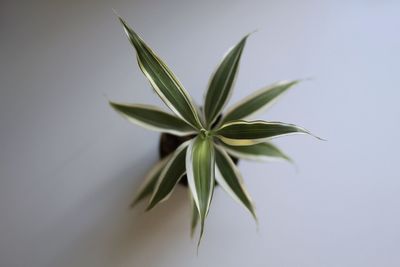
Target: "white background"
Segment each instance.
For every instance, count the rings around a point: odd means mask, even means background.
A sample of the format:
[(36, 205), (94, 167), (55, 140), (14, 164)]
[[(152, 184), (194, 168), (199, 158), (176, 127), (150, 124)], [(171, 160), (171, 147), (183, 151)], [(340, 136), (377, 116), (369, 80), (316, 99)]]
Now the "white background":
[[(60, 267), (69, 266), (278, 266), (308, 267), (335, 266), (400, 266), (400, 198), (399, 143), (400, 88), (400, 3), (396, 1), (139, 1), (2, 1), (0, 8), (0, 266)], [(134, 53), (111, 9), (116, 9), (167, 62), (199, 104), (209, 76), (225, 51), (245, 34), (258, 29), (250, 38), (243, 54), (239, 76), (231, 103), (267, 84), (283, 79), (312, 78), (293, 89), (270, 110), (258, 118), (299, 124), (329, 140), (324, 142), (305, 136), (286, 137), (276, 141), (295, 161), (298, 169), (286, 163), (261, 164), (241, 161), (239, 165), (257, 207), (260, 223), (258, 232), (250, 215), (220, 189), (216, 190), (198, 257), (196, 253), (196, 241), (189, 238), (189, 209), (186, 190), (179, 186), (170, 200), (148, 213), (143, 213), (144, 204), (131, 211), (128, 206), (144, 174), (158, 159), (157, 149), (159, 134), (132, 125), (118, 116), (107, 104), (107, 99), (119, 101), (162, 105), (137, 67)]]

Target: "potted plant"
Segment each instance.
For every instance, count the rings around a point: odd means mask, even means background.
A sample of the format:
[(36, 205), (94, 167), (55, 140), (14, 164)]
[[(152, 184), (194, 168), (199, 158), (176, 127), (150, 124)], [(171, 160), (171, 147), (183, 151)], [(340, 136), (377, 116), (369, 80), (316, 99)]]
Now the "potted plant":
[[(248, 35), (244, 36), (239, 43), (230, 49), (224, 57), (211, 77), (202, 108), (196, 106), (190, 96), (170, 69), (124, 20), (119, 17), (128, 38), (136, 51), (138, 65), (149, 81), (153, 89), (172, 112), (168, 113), (157, 107), (140, 104), (124, 104), (109, 102), (112, 107), (130, 121), (143, 127), (163, 133), (161, 140), (161, 151), (164, 157), (152, 168), (138, 192), (133, 202), (132, 206), (149, 196), (148, 211), (159, 203), (167, 199), (183, 176), (186, 175), (192, 203), (192, 233), (200, 221), (199, 243), (203, 233), (205, 220), (209, 210), (213, 194), (214, 187), (216, 183), (242, 204), (252, 215), (256, 220), (256, 213), (250, 197), (246, 190), (241, 176), (231, 157), (242, 159), (259, 160), (278, 159), (291, 160), (274, 145), (268, 141), (273, 138), (291, 134), (310, 134), (310, 132), (301, 127), (291, 124), (258, 120), (244, 120), (251, 115), (264, 109), (270, 105), (280, 96), (299, 81), (283, 82), (277, 83), (257, 91), (223, 113), (222, 112), (231, 95), (240, 60)], [(168, 156), (168, 145), (165, 153), (164, 145), (169, 142), (173, 151)]]

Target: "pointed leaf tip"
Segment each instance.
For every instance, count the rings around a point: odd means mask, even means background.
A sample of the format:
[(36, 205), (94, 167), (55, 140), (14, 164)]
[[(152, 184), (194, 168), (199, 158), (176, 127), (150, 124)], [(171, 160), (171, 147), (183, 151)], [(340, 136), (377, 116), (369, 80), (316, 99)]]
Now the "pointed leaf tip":
[(190, 191), (191, 190), (188, 190), (189, 194), (190, 201), (191, 205), (191, 228), (190, 235), (192, 239), (193, 239), (198, 222), (199, 218), (199, 213), (196, 204)]
[(269, 142), (264, 142), (246, 146), (233, 146), (226, 144), (222, 144), (223, 148), (230, 154), (238, 158), (250, 160), (264, 161), (285, 160), (291, 162), (292, 160), (276, 146)]
[(133, 123), (148, 129), (163, 132), (169, 133), (180, 136), (187, 135), (194, 133), (195, 129), (183, 120), (171, 114), (167, 113), (159, 108), (155, 106), (140, 104), (122, 104), (110, 101), (110, 105), (119, 113), (129, 121)]
[(238, 169), (235, 165), (232, 160), (228, 155), (226, 151), (220, 146), (216, 146), (216, 180), (221, 187), (234, 199), (245, 207), (257, 222), (257, 218), (254, 205), (244, 185), (243, 179)]
[(192, 140), (188, 147), (186, 155), (186, 168), (189, 187), (199, 212), (200, 224), (200, 231), (199, 242), (201, 241), (203, 234), (205, 220), (209, 210), (213, 193), (214, 187), (215, 150), (212, 141), (209, 137), (199, 136)]
[(141, 201), (152, 194), (155, 187), (158, 179), (165, 165), (169, 159), (170, 155), (161, 160), (156, 164), (151, 169), (146, 175), (143, 182), (138, 190), (134, 199), (131, 203), (130, 206), (132, 208), (134, 207)]
[(117, 16), (119, 19), (120, 16), (116, 10), (115, 8), (111, 8), (115, 16)]
[(301, 81), (299, 80), (289, 81), (283, 81), (275, 83), (274, 84), (260, 89), (245, 98), (233, 106), (227, 111), (225, 115), (221, 121), (221, 124), (231, 121), (244, 119), (255, 114), (260, 112), (266, 109), (276, 102), (276, 100), (291, 88), (295, 85)]
[(159, 203), (164, 201), (164, 200), (168, 199), (176, 185), (179, 181), (186, 171), (185, 166), (185, 160), (187, 147), (190, 141), (187, 141), (178, 147), (173, 153), (170, 160), (168, 162), (161, 173), (152, 195), (151, 199), (148, 206), (146, 210), (150, 210)]
[(296, 134), (307, 134), (316, 137), (307, 130), (301, 127), (297, 126), (293, 124), (289, 124), (280, 122), (272, 122), (260, 120), (250, 121), (239, 120), (226, 123), (218, 129), (216, 133), (219, 139), (220, 139), (226, 144), (234, 146), (248, 146), (267, 141), (267, 140), (281, 136)]
[(204, 102), (204, 113), (206, 121), (207, 126), (210, 127), (220, 114), (222, 110), (230, 99), (238, 72), (240, 59), (245, 46), (246, 40), (249, 34), (247, 34), (233, 47), (229, 49), (213, 74), (211, 78), (205, 95)]
[(166, 64), (120, 16), (119, 19), (123, 26), (126, 34), (129, 40), (135, 49), (137, 56), (138, 65), (143, 73), (145, 75), (155, 91), (164, 103), (179, 117), (184, 120), (192, 126), (199, 129), (202, 128), (202, 123), (193, 100), (186, 90), (175, 75)]

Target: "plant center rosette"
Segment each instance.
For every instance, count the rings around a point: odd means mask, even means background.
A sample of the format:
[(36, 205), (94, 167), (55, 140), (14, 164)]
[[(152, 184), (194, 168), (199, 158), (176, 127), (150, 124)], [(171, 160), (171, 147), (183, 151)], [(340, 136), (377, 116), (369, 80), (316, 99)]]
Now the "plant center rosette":
[(134, 199), (132, 206), (148, 198), (147, 211), (169, 198), (179, 181), (188, 185), (192, 210), (191, 234), (200, 222), (199, 244), (203, 234), (205, 221), (211, 204), (214, 189), (216, 182), (225, 191), (246, 208), (256, 220), (255, 208), (246, 188), (242, 177), (235, 163), (236, 159), (265, 161), (274, 160), (291, 160), (270, 141), (274, 138), (294, 134), (313, 135), (304, 128), (291, 124), (273, 121), (255, 120), (247, 120), (251, 116), (267, 108), (299, 81), (279, 82), (260, 89), (228, 109), (224, 110), (232, 94), (234, 82), (237, 76), (240, 59), (249, 35), (245, 36), (226, 53), (211, 76), (201, 110), (194, 102), (189, 94), (166, 64), (120, 16), (119, 18), (129, 39), (135, 49), (138, 65), (154, 90), (171, 112), (166, 111), (156, 106), (140, 104), (125, 104), (109, 102), (113, 108), (131, 122), (162, 133), (160, 141), (160, 153), (161, 159), (147, 174)]

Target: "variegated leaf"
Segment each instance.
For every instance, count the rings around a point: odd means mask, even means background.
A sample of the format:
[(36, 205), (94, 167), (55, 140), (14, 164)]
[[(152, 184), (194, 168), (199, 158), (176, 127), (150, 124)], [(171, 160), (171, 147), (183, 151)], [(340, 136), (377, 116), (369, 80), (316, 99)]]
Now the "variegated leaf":
[(221, 144), (224, 148), (229, 154), (238, 158), (250, 160), (267, 161), (282, 160), (286, 160), (292, 163), (292, 160), (277, 147), (271, 143), (260, 143), (247, 146), (233, 146), (226, 144)]
[(209, 84), (208, 89), (205, 96), (204, 109), (206, 124), (209, 126), (211, 126), (222, 110), (228, 101), (231, 95), (235, 79), (236, 79), (237, 73), (242, 52), (244, 48), (248, 35), (246, 35), (238, 44), (230, 49), (224, 57), (216, 70), (213, 74)]
[(165, 112), (157, 107), (148, 105), (136, 104), (121, 104), (113, 102), (110, 102), (110, 105), (118, 112), (131, 122), (139, 125), (148, 129), (157, 131), (170, 133), (175, 135), (182, 136), (192, 134), (196, 131), (194, 128), (181, 119), (171, 114)]
[(267, 108), (273, 104), (281, 95), (294, 85), (300, 81), (296, 80), (289, 82), (280, 82), (267, 87), (261, 89), (250, 95), (235, 105), (227, 111), (225, 116), (222, 120), (221, 123), (237, 120), (244, 119), (257, 112), (259, 112)]
[(226, 123), (221, 128), (216, 131), (216, 135), (225, 143), (229, 145), (238, 146), (246, 146), (255, 144), (260, 143), (265, 141), (276, 137), (294, 134), (308, 134), (312, 135), (309, 131), (305, 130), (305, 129), (295, 125), (278, 122), (269, 122), (260, 120), (254, 121), (244, 121), (240, 120)]
[(200, 135), (191, 141), (187, 150), (186, 157), (186, 168), (189, 186), (197, 208), (199, 210), (200, 226), (200, 230), (199, 245), (204, 229), (204, 222), (209, 210), (214, 188), (214, 181), (215, 153), (212, 141), (210, 137), (204, 137)]
[(157, 183), (157, 181), (163, 169), (170, 158), (171, 154), (161, 160), (156, 164), (153, 167), (146, 175), (144, 179), (144, 181), (140, 187), (134, 199), (131, 204), (131, 208), (135, 206), (142, 200), (153, 193), (153, 191)]
[(130, 41), (136, 50), (138, 63), (140, 68), (147, 78), (156, 92), (167, 106), (178, 116), (193, 126), (199, 129), (202, 128), (202, 125), (194, 104), (191, 98), (179, 81), (170, 69), (166, 65), (155, 53), (128, 25), (120, 16), (119, 19), (121, 22)]
[(173, 153), (170, 160), (168, 162), (161, 173), (155, 188), (147, 210), (151, 209), (160, 202), (166, 200), (171, 194), (175, 186), (179, 181), (186, 171), (185, 166), (185, 160), (187, 147), (190, 141), (187, 141), (179, 146)]
[(247, 191), (244, 186), (242, 177), (239, 171), (236, 167), (232, 160), (224, 150), (218, 147), (216, 147), (215, 157), (216, 161), (216, 173), (215, 178), (219, 185), (232, 197), (244, 206), (252, 215), (257, 222), (257, 219), (253, 203)]

